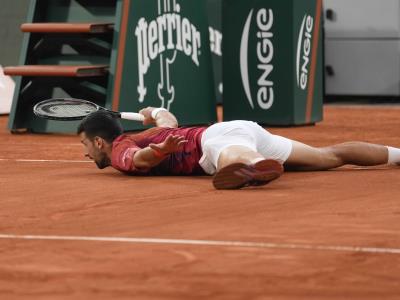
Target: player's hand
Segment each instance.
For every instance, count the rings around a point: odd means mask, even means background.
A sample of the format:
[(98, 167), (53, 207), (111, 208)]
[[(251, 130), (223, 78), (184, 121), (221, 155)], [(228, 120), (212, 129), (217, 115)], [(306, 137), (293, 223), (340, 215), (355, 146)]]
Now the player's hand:
[(165, 140), (164, 142), (157, 144), (149, 144), (149, 147), (154, 150), (158, 152), (166, 155), (172, 153), (180, 151), (183, 147), (188, 141), (183, 136), (175, 135), (169, 135)]
[(143, 125), (150, 125), (155, 124), (155, 120), (152, 118), (151, 113), (155, 108), (153, 107), (147, 107), (141, 110), (138, 112), (144, 116)]

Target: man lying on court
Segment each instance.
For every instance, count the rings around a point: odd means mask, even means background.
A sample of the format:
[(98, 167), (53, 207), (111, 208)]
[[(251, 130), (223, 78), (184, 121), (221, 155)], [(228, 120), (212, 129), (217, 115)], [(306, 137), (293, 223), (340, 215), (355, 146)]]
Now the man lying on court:
[(110, 166), (123, 172), (138, 175), (214, 175), (213, 184), (216, 189), (237, 189), (248, 186), (260, 186), (278, 178), (283, 172), (283, 165), (286, 170), (307, 171), (327, 170), (349, 164), (361, 166), (369, 166), (385, 164), (400, 164), (400, 149), (391, 147), (361, 142), (351, 142), (320, 148), (313, 147), (270, 133), (255, 123), (248, 121), (234, 121), (218, 123), (208, 127), (178, 127), (178, 123), (174, 115), (164, 109), (148, 107), (139, 111), (145, 118), (142, 124), (147, 125), (153, 124), (157, 126), (136, 134), (124, 134), (120, 122), (105, 111), (98, 111), (87, 116), (79, 126), (78, 133), (85, 148), (86, 156), (93, 160), (100, 169)]

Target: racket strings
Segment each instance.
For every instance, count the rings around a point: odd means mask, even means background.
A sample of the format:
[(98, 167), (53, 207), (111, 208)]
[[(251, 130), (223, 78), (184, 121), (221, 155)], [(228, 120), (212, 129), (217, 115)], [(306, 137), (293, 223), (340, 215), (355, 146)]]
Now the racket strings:
[(48, 110), (54, 114), (66, 116), (64, 115), (72, 115), (70, 116), (81, 115), (82, 113), (87, 114), (88, 114), (96, 110), (93, 106), (82, 104), (76, 105), (67, 104), (63, 105), (59, 105), (50, 107)]
[(68, 118), (85, 116), (89, 114), (98, 110), (96, 106), (90, 104), (84, 103), (77, 103), (60, 102), (56, 103), (49, 103), (37, 108), (38, 112), (40, 112), (49, 116), (55, 117), (59, 117)]

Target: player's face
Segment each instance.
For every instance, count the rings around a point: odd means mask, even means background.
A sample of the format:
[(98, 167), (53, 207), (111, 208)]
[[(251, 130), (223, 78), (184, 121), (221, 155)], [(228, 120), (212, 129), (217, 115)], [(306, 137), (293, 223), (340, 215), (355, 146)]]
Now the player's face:
[(84, 155), (94, 161), (99, 169), (103, 169), (110, 165), (110, 162), (108, 156), (102, 151), (101, 150), (99, 146), (96, 142), (95, 140), (91, 140), (86, 136), (84, 132), (83, 131), (80, 135), (81, 142), (84, 146), (85, 151)]

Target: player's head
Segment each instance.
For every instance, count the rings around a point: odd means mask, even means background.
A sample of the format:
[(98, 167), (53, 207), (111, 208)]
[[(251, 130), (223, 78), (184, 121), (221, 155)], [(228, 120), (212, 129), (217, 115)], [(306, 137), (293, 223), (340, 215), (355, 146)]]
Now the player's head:
[(103, 169), (111, 164), (110, 154), (113, 141), (120, 135), (123, 133), (123, 129), (119, 121), (110, 114), (105, 111), (97, 111), (87, 116), (80, 124), (76, 133), (80, 136), (82, 144), (85, 146), (85, 156), (86, 156), (94, 160), (98, 168)]

